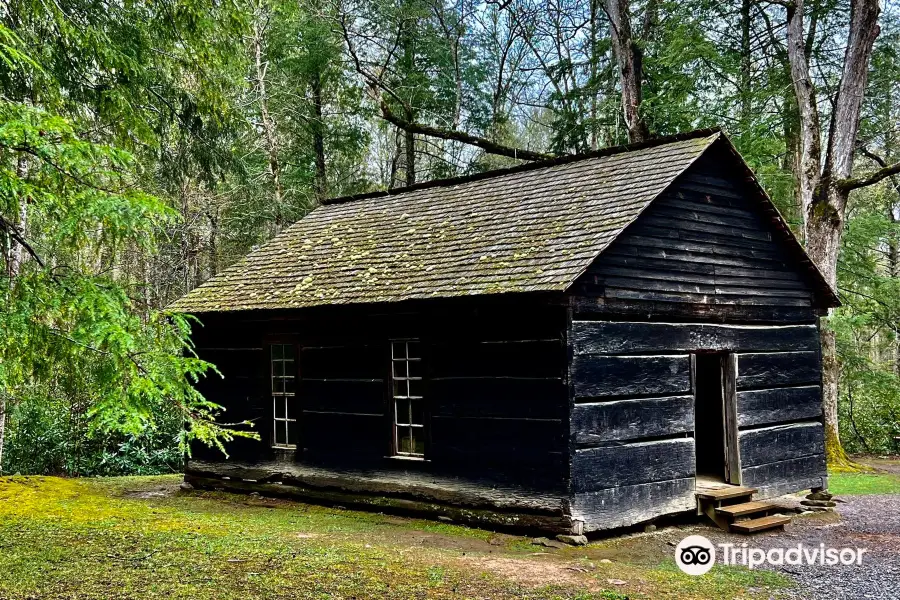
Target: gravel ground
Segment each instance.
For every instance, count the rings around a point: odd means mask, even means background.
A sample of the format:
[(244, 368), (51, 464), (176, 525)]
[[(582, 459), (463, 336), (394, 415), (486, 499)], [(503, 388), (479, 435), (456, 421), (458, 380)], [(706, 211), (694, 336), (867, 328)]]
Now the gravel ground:
[(791, 592), (792, 597), (804, 600), (857, 599), (900, 600), (900, 495), (870, 495), (866, 496), (848, 496), (837, 508), (840, 518), (833, 514), (823, 513), (797, 516), (785, 531), (738, 539), (711, 529), (709, 537), (713, 543), (729, 542), (738, 543), (745, 541), (751, 546), (765, 549), (796, 547), (798, 543), (814, 548), (824, 543), (827, 548), (866, 548), (861, 565), (844, 566), (792, 565), (765, 567), (788, 574), (798, 582), (798, 587)]

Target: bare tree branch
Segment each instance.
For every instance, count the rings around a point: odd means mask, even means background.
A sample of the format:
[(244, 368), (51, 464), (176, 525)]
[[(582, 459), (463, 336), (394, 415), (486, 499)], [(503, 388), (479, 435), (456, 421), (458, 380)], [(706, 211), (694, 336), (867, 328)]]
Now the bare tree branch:
[(503, 145), (481, 137), (475, 136), (465, 132), (455, 130), (439, 128), (419, 123), (406, 121), (395, 114), (383, 99), (380, 104), (382, 118), (399, 128), (405, 131), (438, 138), (457, 141), (478, 147), (491, 154), (506, 156), (511, 158), (532, 161), (548, 160), (556, 157), (556, 155), (536, 152)]

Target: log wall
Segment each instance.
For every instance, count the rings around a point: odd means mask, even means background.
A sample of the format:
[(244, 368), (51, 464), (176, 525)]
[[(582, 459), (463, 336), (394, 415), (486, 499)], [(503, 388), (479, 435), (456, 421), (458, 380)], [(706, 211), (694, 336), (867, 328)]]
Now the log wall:
[[(226, 445), (231, 458), (226, 462), (218, 452), (195, 446), (194, 458), (206, 464), (253, 464), (258, 476), (270, 483), (284, 477), (284, 464), (333, 472), (335, 481), (344, 473), (364, 471), (390, 478), (395, 484), (392, 493), (403, 498), (403, 482), (437, 477), (455, 488), (454, 502), (476, 489), (518, 489), (522, 498), (543, 494), (557, 509), (548, 522), (559, 523), (568, 489), (569, 400), (566, 376), (566, 306), (533, 297), (515, 302), (468, 300), (276, 313), (201, 315), (204, 326), (193, 335), (199, 356), (217, 364), (225, 377), (206, 378), (198, 387), (211, 400), (226, 407), (225, 420), (253, 420), (261, 441), (236, 440)], [(424, 392), (427, 430), (425, 462), (392, 458), (392, 416), (390, 340), (400, 338), (419, 338), (425, 366)], [(269, 391), (269, 347), (270, 343), (293, 343), (297, 349), (299, 444), (296, 450), (272, 449), (272, 400)], [(406, 499), (429, 500), (422, 487), (410, 485)], [(528, 514), (534, 513), (534, 504), (521, 507)], [(209, 479), (208, 467), (198, 477)], [(483, 501), (473, 496), (472, 507)]]
[(761, 488), (762, 496), (823, 485), (824, 459), (818, 360), (818, 328), (815, 323), (784, 325), (633, 322), (589, 320), (593, 315), (575, 314), (570, 330), (573, 407), (570, 436), (573, 443), (572, 466), (573, 517), (584, 521), (588, 531), (632, 524), (670, 513), (695, 508), (694, 393), (690, 354), (698, 352), (729, 352), (737, 355), (736, 403), (742, 483)]

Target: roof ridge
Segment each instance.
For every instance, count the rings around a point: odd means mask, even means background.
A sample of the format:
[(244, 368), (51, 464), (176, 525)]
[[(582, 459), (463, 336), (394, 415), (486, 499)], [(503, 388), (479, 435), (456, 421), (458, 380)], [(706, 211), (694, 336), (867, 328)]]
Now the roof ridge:
[(376, 191), (327, 199), (323, 201), (322, 205), (340, 204), (367, 199), (400, 195), (410, 192), (435, 187), (443, 187), (498, 177), (509, 174), (534, 170), (559, 165), (645, 149), (692, 139), (707, 137), (722, 132), (721, 127), (711, 127), (665, 136), (657, 137), (649, 140), (604, 148), (584, 154), (564, 155), (549, 160), (529, 162), (519, 165), (449, 178), (432, 180), (400, 188)]

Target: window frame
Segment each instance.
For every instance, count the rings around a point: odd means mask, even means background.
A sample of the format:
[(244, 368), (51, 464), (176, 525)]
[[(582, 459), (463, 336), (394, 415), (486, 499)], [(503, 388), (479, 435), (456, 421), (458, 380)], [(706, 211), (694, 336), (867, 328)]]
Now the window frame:
[[(299, 378), (299, 348), (295, 342), (288, 340), (271, 340), (268, 344), (268, 396), (271, 401), (271, 440), (270, 447), (276, 450), (297, 450), (299, 443), (299, 404), (297, 400), (297, 393)], [(293, 363), (292, 369), (283, 368), (280, 375), (275, 374), (275, 365), (277, 361), (282, 364)], [(278, 443), (278, 427), (283, 427), (285, 443)], [(293, 380), (293, 392), (287, 392), (284, 383), (289, 380)], [(283, 402), (284, 417), (278, 417), (278, 402)], [(275, 381), (278, 377), (282, 382), (282, 391), (276, 391)], [(284, 348), (290, 348), (292, 355), (290, 359), (284, 358)], [(275, 347), (281, 347), (281, 358), (275, 358)], [(293, 428), (297, 439), (291, 444), (291, 432)]]
[[(415, 460), (423, 461), (427, 459), (429, 430), (426, 396), (425, 358), (421, 338), (405, 337), (403, 338), (393, 338), (388, 341), (389, 359), (389, 410), (391, 426), (391, 457), (396, 459)], [(403, 452), (400, 445), (401, 433), (404, 428), (408, 430), (411, 439), (421, 439), (422, 452)], [(420, 402), (421, 423), (412, 423), (412, 401)], [(400, 423), (398, 411), (398, 401), (404, 401), (409, 415), (405, 422)], [(411, 361), (421, 365), (419, 376), (411, 376), (408, 366)], [(418, 381), (420, 388), (419, 395), (410, 394), (409, 381)], [(396, 382), (403, 382), (406, 387), (406, 395), (395, 394)], [(395, 344), (404, 344), (404, 355), (398, 359), (395, 355)], [(409, 343), (418, 344), (418, 356), (410, 357)], [(395, 364), (404, 364), (404, 375), (398, 377)], [(420, 435), (413, 436), (414, 430)]]

